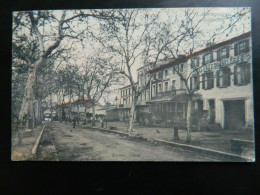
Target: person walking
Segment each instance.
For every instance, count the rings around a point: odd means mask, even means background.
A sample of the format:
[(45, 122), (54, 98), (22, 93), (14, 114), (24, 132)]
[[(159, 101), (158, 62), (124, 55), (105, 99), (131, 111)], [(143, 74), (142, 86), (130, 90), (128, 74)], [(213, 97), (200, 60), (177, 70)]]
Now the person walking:
[(73, 128), (75, 128), (76, 124), (76, 119), (75, 118), (72, 120), (73, 124)]

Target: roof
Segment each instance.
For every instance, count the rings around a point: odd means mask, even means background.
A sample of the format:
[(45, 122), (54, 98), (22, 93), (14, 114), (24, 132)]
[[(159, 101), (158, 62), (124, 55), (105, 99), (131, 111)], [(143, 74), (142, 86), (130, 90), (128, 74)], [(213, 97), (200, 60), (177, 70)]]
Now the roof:
[(227, 40), (210, 46), (203, 49), (197, 51), (189, 55), (188, 53), (180, 58), (178, 58), (171, 62), (164, 64), (160, 66), (158, 66), (148, 71), (149, 72), (151, 73), (163, 68), (165, 68), (171, 66), (171, 65), (180, 63), (185, 62), (190, 58), (194, 56), (211, 50), (225, 45), (228, 44), (229, 44), (238, 40), (250, 37), (251, 33), (251, 31), (248, 32), (240, 35)]
[(58, 106), (63, 106), (71, 104), (70, 103), (70, 101), (68, 101), (62, 104), (58, 104)]
[(180, 58), (178, 58), (171, 62), (164, 64), (160, 66), (158, 66), (148, 71), (149, 72), (151, 73), (163, 68), (165, 68), (172, 65), (173, 64), (177, 64), (182, 63), (187, 61), (189, 57), (190, 56), (186, 55)]
[[(165, 63), (167, 63), (171, 61), (172, 60), (174, 59), (172, 58), (165, 58), (163, 59), (158, 59), (155, 66), (156, 66), (156, 67)], [(154, 65), (154, 62), (149, 62), (149, 63), (143, 66), (138, 68), (137, 71), (138, 71), (148, 66), (153, 65)]]
[(70, 104), (71, 103), (76, 103), (81, 102), (79, 103), (84, 102), (86, 103), (90, 101), (89, 99), (83, 99), (85, 100), (81, 99), (77, 99), (79, 100), (76, 100), (72, 102), (68, 101), (64, 103), (60, 104), (57, 105), (60, 106), (65, 106)]
[[(121, 88), (118, 89), (120, 90), (131, 87), (133, 85), (130, 84)], [(135, 82), (133, 83), (136, 85), (139, 83)]]
[(53, 113), (53, 114), (57, 112), (54, 110), (50, 111), (52, 110), (48, 109), (43, 112), (45, 113)]
[(251, 35), (251, 31), (248, 32), (240, 35), (227, 40), (213, 45), (206, 48), (200, 50), (191, 54), (192, 55), (188, 55), (191, 57), (198, 54), (202, 53), (206, 51), (214, 49), (218, 47), (220, 47), (227, 44), (234, 42), (241, 39), (249, 37)]

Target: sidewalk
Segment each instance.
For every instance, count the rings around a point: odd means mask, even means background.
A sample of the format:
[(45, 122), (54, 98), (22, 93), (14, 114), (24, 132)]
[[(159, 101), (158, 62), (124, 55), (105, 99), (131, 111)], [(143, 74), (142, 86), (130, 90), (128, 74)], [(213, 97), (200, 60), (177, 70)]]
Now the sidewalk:
[(18, 138), (16, 135), (12, 135), (12, 145), (11, 156), (11, 160), (16, 161), (20, 161), (33, 160), (34, 156), (32, 154), (32, 150), (38, 138), (43, 127), (43, 124), (41, 124), (34, 128), (32, 136), (27, 135), (23, 135), (23, 137), (21, 145), (18, 144)]
[[(186, 138), (187, 132), (188, 131), (179, 129), (179, 140), (177, 141), (173, 139), (174, 132), (173, 128), (151, 127), (139, 126), (138, 124), (134, 124), (133, 128), (135, 132), (131, 133), (134, 134), (139, 135), (145, 138), (152, 139), (158, 139), (167, 141), (172, 142), (195, 146), (208, 149), (215, 150), (228, 153), (236, 154), (230, 150), (230, 139), (238, 139), (249, 140), (254, 141), (254, 135), (241, 133), (237, 131), (220, 130), (218, 131), (203, 131), (191, 132), (192, 141), (188, 144), (185, 142)], [(123, 122), (107, 122), (107, 130), (111, 126), (118, 127), (116, 131), (121, 132), (127, 133), (127, 124)], [(244, 150), (241, 155), (242, 156), (250, 158), (254, 158), (254, 153), (253, 149), (249, 150)], [(100, 128), (101, 126), (98, 122), (95, 127)], [(156, 129), (160, 130), (157, 133)]]

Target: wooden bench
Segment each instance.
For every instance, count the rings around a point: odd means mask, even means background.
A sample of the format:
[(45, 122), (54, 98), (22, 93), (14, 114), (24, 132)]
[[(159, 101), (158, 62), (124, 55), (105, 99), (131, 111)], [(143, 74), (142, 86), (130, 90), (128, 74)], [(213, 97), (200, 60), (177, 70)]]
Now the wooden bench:
[(230, 139), (231, 148), (230, 146), (231, 151), (235, 152), (239, 154), (241, 154), (242, 150), (243, 150), (242, 147), (251, 148), (253, 148), (254, 144), (254, 142), (249, 140), (235, 139)]

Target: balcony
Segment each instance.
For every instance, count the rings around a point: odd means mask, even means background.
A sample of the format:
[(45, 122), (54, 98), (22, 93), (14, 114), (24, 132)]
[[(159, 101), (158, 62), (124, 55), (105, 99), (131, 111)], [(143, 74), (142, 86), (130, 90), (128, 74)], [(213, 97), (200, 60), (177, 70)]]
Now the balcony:
[(186, 92), (187, 94), (186, 89), (173, 89), (175, 90), (166, 91), (157, 93), (156, 95), (152, 97), (152, 100), (171, 100), (174, 96), (182, 94), (186, 94)]
[(137, 103), (137, 105), (146, 105), (146, 100), (138, 100)]

